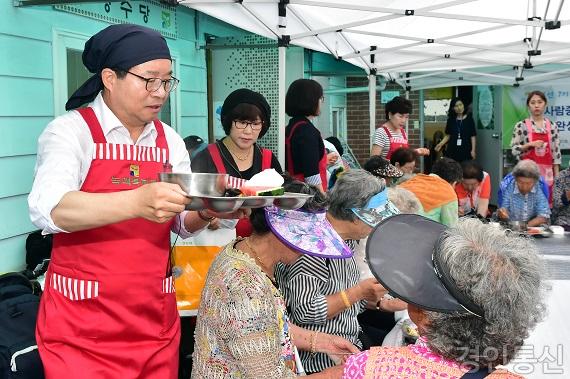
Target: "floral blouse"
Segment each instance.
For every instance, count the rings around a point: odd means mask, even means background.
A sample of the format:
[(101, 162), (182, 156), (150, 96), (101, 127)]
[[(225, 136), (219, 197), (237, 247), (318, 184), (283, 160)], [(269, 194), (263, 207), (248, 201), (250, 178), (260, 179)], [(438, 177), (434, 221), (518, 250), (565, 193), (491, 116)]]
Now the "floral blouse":
[[(414, 379), (418, 378), (427, 379), (459, 379), (469, 370), (456, 362), (446, 359), (430, 349), (425, 338), (421, 336), (415, 344), (402, 347), (375, 347), (371, 349), (349, 357), (344, 368), (343, 379)], [(523, 377), (503, 370), (496, 370), (486, 378), (493, 379), (514, 379)]]
[[(519, 122), (514, 126), (511, 143), (511, 151), (514, 156), (520, 159), (523, 152), (521, 146), (529, 143), (529, 138), (527, 129), (524, 120)], [(559, 133), (556, 123), (551, 121), (551, 151), (553, 159), (553, 164), (561, 164), (562, 154), (561, 156)], [(546, 131), (545, 127), (539, 127), (531, 119), (533, 131), (537, 133), (545, 133)]]
[(198, 312), (195, 336), (195, 349), (193, 360), (192, 378), (218, 378), (222, 379), (239, 378), (295, 378), (294, 368), (294, 348), (289, 331), (289, 323), (283, 298), (278, 290), (250, 256), (233, 247), (237, 241), (231, 241), (216, 258), (210, 267), (202, 294), (200, 308)]

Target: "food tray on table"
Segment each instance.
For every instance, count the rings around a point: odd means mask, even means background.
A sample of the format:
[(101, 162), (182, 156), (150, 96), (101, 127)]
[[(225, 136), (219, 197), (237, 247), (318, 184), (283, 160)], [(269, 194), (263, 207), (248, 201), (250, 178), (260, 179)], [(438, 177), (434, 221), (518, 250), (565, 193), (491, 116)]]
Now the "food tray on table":
[(273, 205), (283, 209), (297, 209), (303, 206), (308, 199), (312, 198), (312, 195), (285, 192), (283, 195), (273, 196), (235, 196), (231, 197), (215, 196), (198, 196), (186, 195), (192, 200), (186, 207), (187, 210), (201, 210), (208, 209), (217, 212), (223, 213), (232, 212), (242, 208), (259, 208)]
[(550, 237), (553, 235), (552, 231), (547, 228), (543, 227), (527, 227), (527, 229), (524, 233), (525, 235), (534, 237), (539, 238), (543, 238)]

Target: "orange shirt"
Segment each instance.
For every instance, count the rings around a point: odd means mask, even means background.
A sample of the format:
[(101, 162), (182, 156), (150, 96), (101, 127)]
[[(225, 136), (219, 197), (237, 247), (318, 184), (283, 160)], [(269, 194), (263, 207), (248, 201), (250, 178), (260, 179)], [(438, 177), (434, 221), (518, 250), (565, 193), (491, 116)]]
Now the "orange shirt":
[(459, 204), (459, 208), (462, 209), (466, 213), (473, 209), (477, 209), (478, 201), (480, 199), (490, 199), (491, 189), (490, 177), (487, 172), (483, 171), (483, 179), (473, 192), (469, 193), (464, 187), (462, 182), (458, 182), (455, 186), (455, 192), (456, 192)]

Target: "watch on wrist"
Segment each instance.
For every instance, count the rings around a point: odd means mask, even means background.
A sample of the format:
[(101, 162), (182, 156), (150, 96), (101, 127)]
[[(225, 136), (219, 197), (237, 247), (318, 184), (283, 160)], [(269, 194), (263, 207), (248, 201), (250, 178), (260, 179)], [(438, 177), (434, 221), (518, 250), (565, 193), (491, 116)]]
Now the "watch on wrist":
[(198, 210), (197, 212), (200, 219), (206, 222), (210, 223), (216, 217), (209, 217), (205, 216), (202, 212), (202, 210)]

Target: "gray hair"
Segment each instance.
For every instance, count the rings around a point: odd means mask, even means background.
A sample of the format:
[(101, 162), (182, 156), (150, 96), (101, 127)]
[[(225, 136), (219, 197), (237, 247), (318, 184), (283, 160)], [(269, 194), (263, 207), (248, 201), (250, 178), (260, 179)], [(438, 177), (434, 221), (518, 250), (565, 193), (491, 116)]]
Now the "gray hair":
[(408, 190), (401, 187), (398, 186), (394, 187), (388, 187), (388, 197), (391, 202), (396, 206), (401, 213), (418, 214), (421, 208), (421, 204), (415, 194)]
[(514, 357), (532, 328), (540, 321), (545, 312), (545, 298), (546, 286), (542, 281), (544, 269), (536, 248), (529, 238), (505, 234), (505, 232), (482, 223), (478, 219), (460, 219), (457, 227), (446, 230), (446, 236), (440, 246), (441, 256), (459, 290), (483, 309), (484, 316), (449, 314), (434, 312), (426, 312), (428, 320), (426, 334), (428, 343), (432, 349), (449, 359), (468, 364), (486, 366), (494, 366), (507, 363)]
[(513, 169), (512, 174), (515, 178), (519, 177), (530, 178), (535, 180), (539, 180), (540, 176), (540, 172), (537, 164), (533, 161), (529, 159), (525, 159), (518, 162)]
[(341, 220), (352, 221), (358, 217), (351, 211), (351, 208), (360, 208), (366, 205), (370, 198), (383, 190), (385, 187), (384, 181), (376, 177), (363, 169), (351, 169), (340, 176), (332, 188), (329, 193), (329, 213), (335, 218)]

